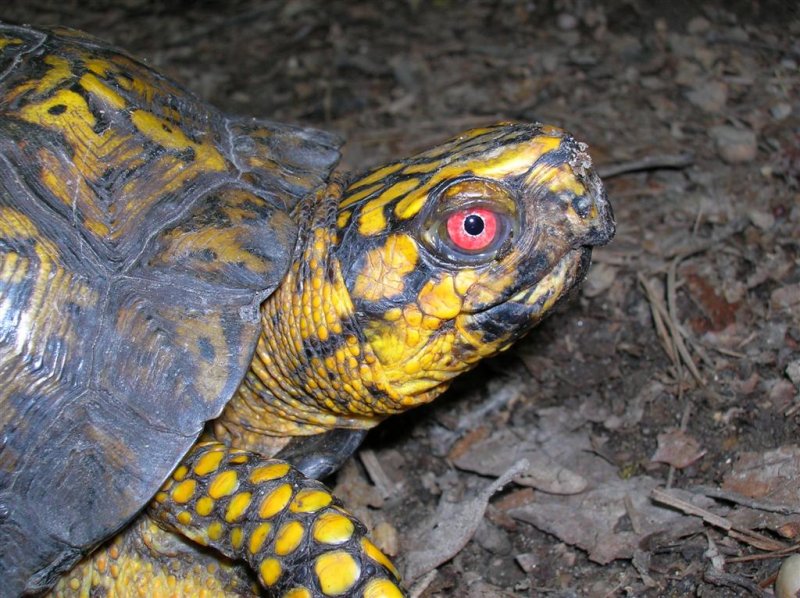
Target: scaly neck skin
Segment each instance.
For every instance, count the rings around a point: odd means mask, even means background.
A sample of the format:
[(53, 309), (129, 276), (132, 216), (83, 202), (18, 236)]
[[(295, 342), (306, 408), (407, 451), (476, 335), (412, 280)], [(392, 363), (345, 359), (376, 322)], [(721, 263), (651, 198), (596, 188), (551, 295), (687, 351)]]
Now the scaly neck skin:
[[(340, 265), (331, 249), (337, 244), (336, 217), (342, 188), (336, 182), (315, 197), (307, 200), (299, 207), (298, 221), (300, 232), (292, 265), (280, 287), (261, 306), (262, 330), (250, 368), (243, 382), (214, 426), (214, 436), (235, 446), (269, 453), (280, 447), (285, 437), (317, 434), (335, 428), (371, 428), (388, 415), (405, 410), (410, 405), (391, 386), (356, 320), (353, 305), (342, 275)], [(444, 391), (443, 387), (428, 399)]]

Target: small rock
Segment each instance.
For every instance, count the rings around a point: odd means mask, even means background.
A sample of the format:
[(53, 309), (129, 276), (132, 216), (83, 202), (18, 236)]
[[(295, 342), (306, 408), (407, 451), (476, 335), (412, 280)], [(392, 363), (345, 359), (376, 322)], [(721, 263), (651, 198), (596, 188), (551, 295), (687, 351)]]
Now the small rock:
[(775, 584), (775, 594), (777, 598), (796, 598), (800, 592), (800, 554), (795, 554), (785, 559), (780, 568)]
[(688, 23), (687, 28), (688, 33), (693, 35), (697, 35), (705, 33), (709, 30), (710, 26), (710, 22), (705, 18), (701, 16), (693, 17)]
[(790, 362), (787, 366), (785, 370), (787, 375), (792, 381), (796, 385), (800, 388), (800, 359)]
[(762, 230), (769, 230), (775, 223), (775, 217), (771, 212), (761, 211), (754, 209), (748, 213), (749, 220), (757, 227)]
[(783, 102), (771, 106), (770, 113), (775, 120), (780, 121), (784, 120), (792, 113), (792, 108), (790, 104)]
[(713, 127), (710, 131), (710, 135), (715, 141), (717, 150), (721, 158), (727, 163), (734, 164), (749, 162), (755, 158), (757, 149), (757, 142), (755, 133), (748, 129), (741, 129), (727, 125)]
[(727, 101), (728, 93), (728, 87), (724, 82), (718, 81), (701, 81), (686, 93), (686, 98), (694, 105), (707, 112), (716, 113), (721, 111), (724, 107)]
[(568, 31), (572, 30), (576, 28), (578, 24), (578, 19), (574, 15), (567, 13), (560, 13), (557, 17), (556, 21), (557, 27), (563, 31)]

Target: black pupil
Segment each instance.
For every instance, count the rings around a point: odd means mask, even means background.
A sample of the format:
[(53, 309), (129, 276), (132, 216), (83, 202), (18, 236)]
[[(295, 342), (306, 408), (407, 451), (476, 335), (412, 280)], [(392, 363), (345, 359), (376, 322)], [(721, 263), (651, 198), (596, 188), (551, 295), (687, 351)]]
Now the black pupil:
[(484, 221), (479, 215), (475, 214), (471, 214), (464, 220), (464, 228), (465, 232), (472, 236), (476, 236), (480, 234), (484, 229)]

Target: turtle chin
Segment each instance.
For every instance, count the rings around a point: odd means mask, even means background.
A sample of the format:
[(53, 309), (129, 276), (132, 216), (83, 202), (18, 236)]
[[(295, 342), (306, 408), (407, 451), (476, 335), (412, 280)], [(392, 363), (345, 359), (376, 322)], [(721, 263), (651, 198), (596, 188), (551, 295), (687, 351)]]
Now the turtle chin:
[(457, 318), (456, 327), (462, 334), (465, 353), (472, 353), (462, 359), (468, 363), (473, 363), (504, 350), (526, 334), (548, 315), (559, 302), (568, 297), (577, 289), (587, 273), (591, 260), (592, 249), (587, 245), (570, 250), (542, 277), (534, 284), (520, 290), (505, 301), (476, 312), (462, 315)]

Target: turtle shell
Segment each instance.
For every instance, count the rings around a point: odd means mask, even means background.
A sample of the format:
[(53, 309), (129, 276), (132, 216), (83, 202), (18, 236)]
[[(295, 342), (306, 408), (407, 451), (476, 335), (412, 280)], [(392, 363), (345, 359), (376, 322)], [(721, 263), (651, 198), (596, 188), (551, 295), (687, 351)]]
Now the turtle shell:
[(312, 130), (226, 116), (136, 60), (90, 37), (71, 30), (42, 31), (0, 23), (0, 495), (0, 576), (3, 596), (45, 588), (90, 549), (126, 524), (146, 503), (197, 438), (206, 421), (218, 415), (245, 374), (258, 336), (258, 305), (278, 284), (290, 262), (297, 228), (287, 212), (299, 198), (326, 181), (339, 156), (337, 138)]

